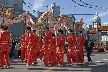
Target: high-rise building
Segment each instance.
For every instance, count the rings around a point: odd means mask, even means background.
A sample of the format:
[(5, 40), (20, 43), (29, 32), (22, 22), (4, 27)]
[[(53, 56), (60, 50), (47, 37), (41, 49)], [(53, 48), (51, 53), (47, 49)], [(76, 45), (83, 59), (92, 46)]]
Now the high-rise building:
[(56, 6), (56, 3), (51, 3), (51, 6), (48, 6), (47, 11), (48, 11), (52, 12), (53, 16), (53, 17), (57, 17), (60, 16), (60, 6)]
[(68, 14), (67, 17), (69, 21), (70, 27), (72, 30), (75, 26), (75, 20), (76, 20), (74, 16), (72, 14)]
[(23, 1), (21, 0), (0, 0), (0, 3), (5, 6), (14, 6), (14, 4), (15, 4), (19, 5), (17, 6), (23, 9)]

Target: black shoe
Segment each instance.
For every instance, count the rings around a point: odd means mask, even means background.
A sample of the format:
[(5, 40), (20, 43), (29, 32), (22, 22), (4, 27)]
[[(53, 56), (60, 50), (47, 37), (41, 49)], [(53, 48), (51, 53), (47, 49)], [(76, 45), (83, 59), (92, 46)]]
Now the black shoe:
[(26, 61), (25, 59), (25, 63), (28, 63), (27, 59)]
[(91, 60), (87, 61), (90, 62), (94, 62)]
[(38, 64), (36, 60), (34, 63), (34, 64)]
[(44, 65), (47, 66), (49, 65)]

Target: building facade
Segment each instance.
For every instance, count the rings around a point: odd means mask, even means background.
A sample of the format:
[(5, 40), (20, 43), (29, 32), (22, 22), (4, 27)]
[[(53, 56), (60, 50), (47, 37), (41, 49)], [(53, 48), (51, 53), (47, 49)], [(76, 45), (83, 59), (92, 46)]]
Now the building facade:
[(93, 19), (93, 24), (89, 26), (89, 30), (88, 28), (89, 32), (88, 35), (89, 35), (91, 39), (101, 42), (99, 41), (108, 41), (108, 26), (102, 26), (101, 23), (101, 19), (98, 14), (98, 12), (96, 12), (96, 14)]
[(75, 20), (76, 20), (74, 16), (72, 14), (68, 14), (67, 16), (68, 18), (71, 29), (73, 29), (75, 26)]
[(52, 5), (48, 6), (47, 11), (48, 11), (52, 12), (53, 16), (54, 18), (55, 16), (55, 18), (60, 16), (60, 6), (56, 6), (56, 3), (52, 3), (50, 4)]
[(23, 0), (0, 0), (1, 4), (5, 6), (14, 6), (14, 4), (15, 4), (19, 5), (17, 6), (23, 9)]

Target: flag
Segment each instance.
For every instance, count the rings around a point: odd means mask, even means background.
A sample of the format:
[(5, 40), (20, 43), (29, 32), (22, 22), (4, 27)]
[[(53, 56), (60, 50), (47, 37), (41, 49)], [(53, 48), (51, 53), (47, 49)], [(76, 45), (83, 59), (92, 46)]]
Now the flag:
[(25, 5), (26, 5), (25, 1), (23, 0), (22, 0)]
[(82, 24), (84, 24), (83, 19), (81, 17), (80, 22)]

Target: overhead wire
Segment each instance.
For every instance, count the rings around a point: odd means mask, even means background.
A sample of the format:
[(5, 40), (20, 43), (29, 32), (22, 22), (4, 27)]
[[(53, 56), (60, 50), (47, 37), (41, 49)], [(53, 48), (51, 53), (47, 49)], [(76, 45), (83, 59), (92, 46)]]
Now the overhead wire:
[(84, 4), (81, 4), (77, 2), (74, 0), (71, 1), (78, 5), (83, 7), (87, 7), (97, 9), (105, 11), (106, 11), (107, 8), (106, 8), (103, 10), (103, 7), (95, 6), (91, 4), (85, 2), (81, 0), (77, 0), (79, 1)]
[[(98, 8), (100, 10), (102, 10), (103, 7), (95, 6), (97, 5), (94, 6), (85, 2), (81, 0), (78, 0), (81, 2), (87, 5)], [(107, 9), (108, 9), (108, 8), (104, 8)]]

